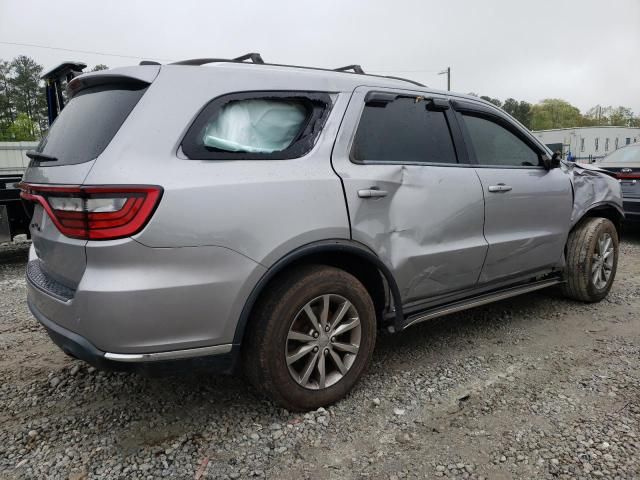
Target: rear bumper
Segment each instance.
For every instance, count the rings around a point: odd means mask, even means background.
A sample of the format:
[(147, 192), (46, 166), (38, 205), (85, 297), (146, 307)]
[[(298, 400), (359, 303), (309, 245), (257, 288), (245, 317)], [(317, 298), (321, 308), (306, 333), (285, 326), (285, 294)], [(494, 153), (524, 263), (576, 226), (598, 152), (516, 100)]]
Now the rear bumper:
[(85, 339), (98, 350), (112, 360), (129, 363), (150, 362), (179, 358), (227, 353), (234, 340), (239, 315), (256, 280), (262, 276), (264, 268), (251, 260), (228, 249), (217, 247), (169, 248), (149, 248), (131, 240), (89, 244), (86, 249), (87, 263), (75, 288), (59, 284), (47, 271), (46, 263), (39, 260), (33, 248), (27, 270), (28, 299), (34, 310), (54, 324)]
[(633, 198), (629, 198), (623, 197), (623, 207), (625, 215), (625, 220), (630, 221), (636, 222), (640, 222), (640, 198), (635, 199)]
[(231, 344), (180, 350), (152, 353), (128, 354), (116, 354), (100, 350), (84, 337), (64, 328), (49, 319), (29, 300), (28, 305), (31, 312), (34, 316), (45, 328), (51, 339), (67, 354), (82, 360), (98, 368), (122, 371), (144, 371), (155, 372), (201, 368), (220, 373), (231, 373), (235, 367), (238, 350), (233, 348)]

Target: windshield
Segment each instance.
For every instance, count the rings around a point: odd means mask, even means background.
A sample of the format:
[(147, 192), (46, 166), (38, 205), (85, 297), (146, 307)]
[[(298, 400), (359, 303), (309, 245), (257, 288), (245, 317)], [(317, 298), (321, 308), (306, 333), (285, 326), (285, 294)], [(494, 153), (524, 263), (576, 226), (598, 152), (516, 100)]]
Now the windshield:
[(624, 163), (640, 163), (640, 147), (633, 146), (629, 147), (622, 148), (612, 153), (606, 157), (602, 159), (601, 163), (605, 164)]
[(38, 146), (37, 151), (44, 154), (57, 158), (56, 162), (46, 165), (55, 166), (77, 164), (94, 159), (102, 153), (144, 93), (147, 88), (118, 85), (111, 84), (93, 87), (80, 91), (66, 106), (51, 127), (47, 135)]

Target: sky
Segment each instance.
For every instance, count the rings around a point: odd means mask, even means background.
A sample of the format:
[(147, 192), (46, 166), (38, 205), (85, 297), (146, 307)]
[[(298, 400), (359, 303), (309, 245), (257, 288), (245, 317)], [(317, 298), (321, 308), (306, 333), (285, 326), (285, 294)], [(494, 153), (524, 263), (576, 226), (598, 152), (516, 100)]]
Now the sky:
[(544, 98), (563, 98), (584, 111), (597, 104), (629, 107), (640, 115), (640, 0), (441, 0), (297, 1), (269, 0), (194, 1), (142, 0), (83, 1), (71, 0), (0, 0), (0, 59), (8, 60), (20, 54), (28, 55), (48, 69), (69, 60), (115, 67), (135, 64), (144, 59), (166, 62), (199, 57), (231, 57), (258, 51), (267, 62), (334, 68), (356, 63), (367, 72), (408, 77), (435, 88), (446, 89), (446, 76), (437, 73), (451, 66), (452, 90), (465, 93), (474, 92), (503, 100), (510, 97), (535, 103)]

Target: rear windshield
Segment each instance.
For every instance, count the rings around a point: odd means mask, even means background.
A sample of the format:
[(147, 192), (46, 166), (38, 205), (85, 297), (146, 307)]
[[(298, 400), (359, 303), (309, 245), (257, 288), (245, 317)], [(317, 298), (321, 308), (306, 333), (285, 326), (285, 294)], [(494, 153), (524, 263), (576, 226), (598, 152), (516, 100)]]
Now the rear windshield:
[(36, 151), (58, 158), (57, 161), (46, 166), (56, 166), (82, 163), (94, 159), (102, 153), (146, 90), (146, 86), (101, 85), (83, 90), (76, 95), (66, 106), (52, 125), (46, 137), (40, 143)]

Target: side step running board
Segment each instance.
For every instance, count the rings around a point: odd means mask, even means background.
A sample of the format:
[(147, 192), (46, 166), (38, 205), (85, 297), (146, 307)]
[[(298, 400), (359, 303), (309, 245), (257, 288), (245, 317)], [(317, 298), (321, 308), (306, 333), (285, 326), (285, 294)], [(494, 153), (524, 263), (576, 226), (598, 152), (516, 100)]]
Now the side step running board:
[(433, 308), (411, 316), (406, 319), (401, 329), (401, 331), (415, 324), (453, 313), (461, 311), (515, 296), (552, 286), (562, 282), (559, 278), (554, 278), (535, 282), (473, 297), (460, 301), (446, 305)]

